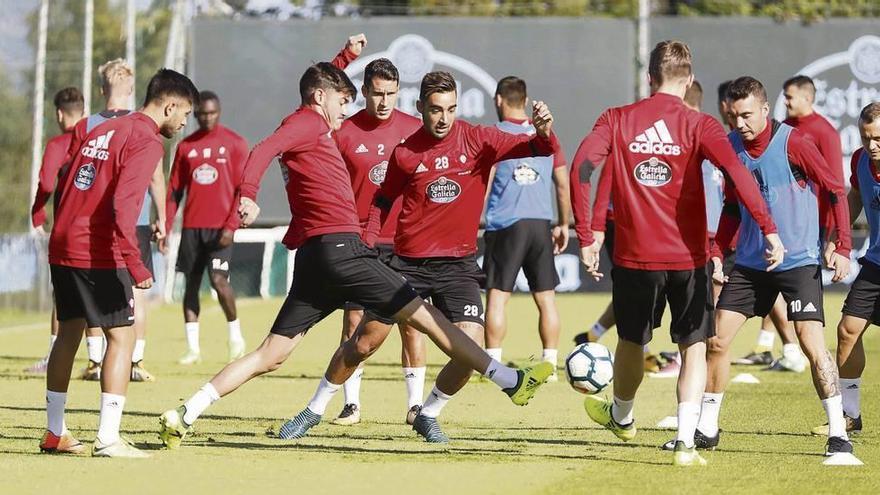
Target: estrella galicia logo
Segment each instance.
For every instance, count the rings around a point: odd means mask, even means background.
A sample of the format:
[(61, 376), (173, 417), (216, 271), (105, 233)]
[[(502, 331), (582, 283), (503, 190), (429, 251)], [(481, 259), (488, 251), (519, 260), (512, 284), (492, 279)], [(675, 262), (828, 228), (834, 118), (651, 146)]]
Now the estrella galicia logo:
[(200, 185), (209, 185), (214, 183), (218, 178), (219, 174), (216, 168), (208, 164), (203, 164), (196, 168), (193, 173), (193, 180)]
[(88, 163), (79, 167), (76, 173), (74, 184), (77, 189), (84, 191), (89, 189), (93, 185), (96, 175), (96, 169), (92, 163)]
[(540, 174), (535, 169), (531, 167), (526, 162), (521, 162), (516, 165), (513, 173), (514, 179), (519, 185), (524, 186), (533, 185), (538, 181)]
[(651, 157), (650, 159), (643, 161), (636, 165), (633, 172), (635, 178), (640, 184), (650, 187), (660, 187), (669, 183), (672, 179), (672, 170), (670, 166), (656, 157)]
[(381, 185), (385, 178), (387, 170), (388, 161), (386, 160), (372, 167), (369, 173), (369, 180), (377, 186)]
[(429, 200), (435, 203), (442, 204), (450, 203), (456, 200), (461, 193), (461, 186), (456, 182), (445, 177), (441, 177), (436, 180), (428, 184), (426, 190), (426, 194)]

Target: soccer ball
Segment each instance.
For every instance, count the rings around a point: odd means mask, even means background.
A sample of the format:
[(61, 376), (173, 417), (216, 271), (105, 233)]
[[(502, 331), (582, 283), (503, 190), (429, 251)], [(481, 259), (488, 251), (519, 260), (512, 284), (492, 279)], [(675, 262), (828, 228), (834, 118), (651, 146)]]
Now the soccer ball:
[(607, 347), (598, 343), (585, 343), (574, 348), (565, 360), (565, 367), (570, 385), (577, 391), (586, 394), (595, 394), (605, 389), (611, 382), (613, 378), (613, 356)]

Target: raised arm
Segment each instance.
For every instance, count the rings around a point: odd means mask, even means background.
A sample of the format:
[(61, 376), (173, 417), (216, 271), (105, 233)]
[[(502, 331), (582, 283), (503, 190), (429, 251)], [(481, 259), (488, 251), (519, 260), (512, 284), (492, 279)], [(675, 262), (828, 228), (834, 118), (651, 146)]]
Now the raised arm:
[(367, 43), (366, 36), (362, 33), (349, 37), (344, 47), (334, 58), (330, 63), (340, 69), (344, 69), (361, 54)]

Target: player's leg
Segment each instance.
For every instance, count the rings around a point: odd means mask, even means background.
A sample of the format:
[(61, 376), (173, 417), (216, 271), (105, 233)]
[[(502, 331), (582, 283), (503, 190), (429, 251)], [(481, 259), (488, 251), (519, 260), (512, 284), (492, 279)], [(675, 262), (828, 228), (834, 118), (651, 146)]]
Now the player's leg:
[[(588, 331), (577, 334), (574, 338), (575, 343), (579, 345), (588, 342), (597, 342), (604, 334), (615, 326), (616, 322), (612, 300), (608, 304), (603, 312), (597, 320)], [(606, 223), (605, 241), (603, 247), (607, 255), (613, 270), (613, 253), (615, 237), (615, 224), (610, 218)]]
[[(356, 424), (360, 422), (360, 402), (359, 397), (360, 389), (363, 373), (363, 363), (362, 363), (343, 384), (344, 406), (338, 417), (331, 422), (334, 424), (346, 426)], [(352, 337), (364, 317), (364, 310), (362, 306), (351, 303), (346, 303), (343, 314), (343, 326), (340, 344), (344, 343)]]
[(231, 285), (229, 277), (233, 246), (231, 245), (224, 248), (217, 247), (217, 243), (222, 234), (220, 228), (215, 231), (209, 231), (205, 234), (211, 236), (210, 241), (206, 243), (210, 250), (207, 257), (210, 261), (208, 265), (209, 277), (212, 288), (216, 291), (219, 303), (227, 320), (228, 330), (228, 361), (230, 362), (244, 355), (246, 345), (241, 330), (240, 322), (238, 318), (234, 290)]
[(93, 456), (110, 457), (149, 457), (146, 453), (140, 451), (120, 437), (119, 433), (131, 372), (131, 358), (135, 343), (135, 333), (129, 325), (120, 327), (109, 327), (104, 330), (107, 340), (107, 349), (103, 363), (101, 381), (101, 400), (99, 425), (93, 450)]
[(85, 319), (81, 317), (68, 319), (66, 314), (62, 313), (66, 320), (59, 323), (59, 330), (57, 339), (50, 353), (47, 365), (46, 397), (47, 429), (40, 444), (40, 448), (43, 452), (80, 454), (85, 452), (84, 446), (67, 430), (64, 418), (67, 393), (73, 365), (86, 325)]
[(551, 364), (554, 368), (554, 373), (548, 381), (554, 381), (559, 380), (555, 371), (558, 365), (558, 350), (560, 329), (561, 325), (555, 299), (555, 291), (551, 289), (533, 292), (533, 297), (539, 312), (539, 334), (542, 345), (542, 360)]
[[(526, 220), (518, 222), (528, 227), (528, 249), (522, 263), (523, 271), (529, 285), (530, 290), (539, 312), (539, 334), (542, 345), (542, 360), (551, 363), (554, 369), (557, 368), (560, 322), (555, 300), (555, 287), (559, 284), (559, 280), (555, 265), (554, 248), (551, 236), (547, 235), (551, 230), (550, 221), (538, 220)], [(548, 381), (554, 381), (559, 380), (555, 371)]]
[(402, 343), (401, 358), (403, 375), (406, 384), (408, 409), (406, 417), (406, 423), (412, 425), (416, 417), (422, 409), (424, 396), (424, 387), (426, 371), (426, 340), (423, 334), (413, 327), (398, 324), (400, 330)]
[(178, 364), (189, 365), (201, 362), (200, 343), (200, 329), (199, 325), (200, 305), (199, 294), (203, 277), (207, 264), (207, 253), (199, 238), (199, 229), (184, 228), (181, 232), (176, 271), (183, 273), (185, 282), (182, 305), (185, 327), (185, 334), (187, 345), (187, 352), (178, 360)]
[(501, 361), (502, 357), (502, 345), (507, 332), (506, 313), (506, 306), (511, 296), (511, 292), (500, 290), (496, 288), (488, 288), (486, 295), (486, 327), (485, 331), (486, 347), (486, 352), (494, 359)]
[(87, 366), (80, 373), (80, 379), (88, 381), (99, 381), (101, 374), (101, 364), (104, 357), (106, 346), (106, 340), (101, 328), (90, 327), (85, 330), (88, 361)]
[[(528, 221), (520, 220), (505, 228), (496, 231), (486, 232), (484, 236), (485, 246), (482, 269), (485, 274), (486, 302), (485, 340), (487, 353), (495, 360), (501, 361), (503, 352), (502, 345), (507, 332), (506, 307), (515, 285), (518, 274), (527, 255), (531, 241), (529, 234)], [(550, 236), (546, 236), (548, 242), (552, 243)]]
[(770, 317), (783, 345), (782, 356), (771, 364), (769, 369), (775, 371), (790, 371), (799, 373), (805, 371), (807, 362), (805, 358), (801, 352), (793, 323), (787, 319), (787, 314), (786, 303), (782, 296), (780, 295), (773, 307), (769, 316)]
[(48, 360), (57, 337), (58, 333), (58, 324), (56, 312), (53, 304), (50, 320), (50, 336), (48, 349), (45, 356), (32, 365), (24, 369), (24, 373), (43, 374), (47, 372)]
[[(145, 369), (143, 363), (145, 352), (147, 324), (147, 297), (148, 291), (134, 288), (134, 322), (135, 342), (131, 360), (131, 381), (137, 382), (154, 381), (155, 377)], [(154, 272), (152, 260), (152, 228), (148, 226), (138, 226), (136, 232), (142, 261), (151, 274)]]

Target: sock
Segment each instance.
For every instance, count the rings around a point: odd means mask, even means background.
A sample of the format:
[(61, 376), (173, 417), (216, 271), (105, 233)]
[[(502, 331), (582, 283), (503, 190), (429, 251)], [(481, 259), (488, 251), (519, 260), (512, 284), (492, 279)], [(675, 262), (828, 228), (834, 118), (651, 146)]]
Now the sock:
[(701, 407), (699, 403), (689, 402), (683, 402), (678, 404), (678, 431), (676, 440), (684, 442), (686, 447), (690, 448), (694, 447), (694, 436), (701, 413)]
[(57, 436), (61, 436), (66, 429), (64, 418), (66, 399), (66, 393), (47, 390), (46, 395), (47, 425), (47, 429)]
[(518, 376), (515, 369), (502, 365), (498, 360), (492, 359), (484, 374), (486, 376), (496, 384), (503, 389), (511, 388), (516, 386), (518, 382)]
[(52, 350), (54, 346), (54, 344), (57, 339), (57, 335), (50, 335), (50, 341), (48, 351), (46, 355), (48, 357), (51, 353)]
[(145, 345), (146, 343), (144, 339), (137, 339), (134, 348), (132, 355), (132, 363), (138, 363), (144, 359)]
[(89, 360), (97, 363), (101, 363), (103, 359), (104, 345), (104, 340), (103, 336), (97, 336), (93, 337), (89, 336), (86, 340), (88, 356)]
[(647, 355), (651, 355), (649, 354), (651, 353), (648, 345), (647, 344), (643, 346), (643, 353)]
[(802, 355), (799, 348), (798, 344), (793, 343), (789, 344), (783, 344), (783, 356), (789, 360), (797, 362), (802, 359)]
[(618, 398), (615, 396), (613, 399), (613, 403), (611, 409), (613, 419), (620, 425), (627, 425), (633, 422), (633, 417), (634, 399), (626, 401)]
[(240, 320), (236, 319), (228, 322), (228, 337), (229, 341), (234, 341), (239, 342), (244, 340), (241, 333)]
[(589, 332), (595, 340), (598, 340), (603, 334), (607, 332), (608, 329), (598, 322), (595, 322), (592, 326)]
[(101, 393), (101, 405), (97, 438), (102, 444), (107, 445), (117, 442), (119, 439), (119, 432), (125, 400), (125, 396), (107, 393)]
[(326, 408), (333, 396), (339, 389), (342, 385), (333, 384), (326, 380), (323, 376), (313, 397), (307, 406), (309, 410), (318, 415), (324, 415)]
[(700, 411), (699, 420), (697, 428), (706, 436), (713, 437), (718, 433), (719, 425), (718, 427), (721, 406), (724, 393), (704, 393)]
[(842, 399), (842, 405), (844, 413), (851, 418), (856, 418), (860, 417), (860, 388), (861, 378), (856, 378), (852, 379), (846, 378), (840, 378), (840, 384)]
[(363, 368), (357, 368), (353, 374), (343, 384), (343, 389), (345, 401), (345, 404), (354, 404), (360, 407), (359, 396), (361, 381), (364, 370)]
[(188, 425), (192, 425), (197, 418), (211, 405), (215, 402), (220, 399), (219, 394), (211, 382), (207, 383), (188, 400), (184, 404), (185, 412), (182, 420)]
[(408, 403), (408, 408), (423, 404), (424, 388), (425, 377), (426, 371), (426, 367), (403, 367), (403, 374), (407, 389)]
[(829, 430), (829, 437), (839, 437), (848, 440), (845, 421), (843, 416), (842, 401), (841, 394), (828, 398), (821, 401), (824, 409), (828, 418)]
[(771, 351), (773, 347), (775, 339), (776, 333), (774, 330), (767, 330), (764, 329), (760, 330), (755, 349), (755, 352), (762, 352)]
[(556, 368), (558, 361), (558, 349), (542, 349), (542, 361), (551, 363), (554, 367), (554, 373), (556, 372)]
[(486, 353), (493, 359), (500, 362), (502, 357), (502, 348), (498, 347), (500, 348), (488, 348), (486, 349)]
[(196, 353), (200, 353), (199, 336), (199, 322), (186, 322), (185, 325), (186, 338), (189, 350)]
[(452, 396), (444, 393), (438, 389), (435, 385), (425, 401), (425, 403), (420, 414), (430, 418), (437, 418)]

